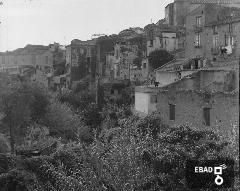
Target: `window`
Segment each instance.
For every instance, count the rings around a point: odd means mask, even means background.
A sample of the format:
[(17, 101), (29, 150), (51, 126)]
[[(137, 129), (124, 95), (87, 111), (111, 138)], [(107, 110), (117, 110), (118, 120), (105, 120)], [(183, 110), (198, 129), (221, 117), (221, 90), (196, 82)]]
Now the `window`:
[(32, 64), (35, 65), (36, 65), (36, 55), (32, 55)]
[(201, 44), (200, 34), (196, 34), (195, 37), (195, 46), (200, 46)]
[(46, 55), (45, 60), (46, 65), (48, 65), (48, 55), (47, 57)]
[(149, 30), (149, 36), (150, 42), (150, 46), (153, 46), (154, 32), (152, 29), (150, 32)]
[(234, 37), (232, 36), (225, 35), (225, 46), (227, 46), (232, 45), (230, 46), (234, 45)]
[(203, 108), (204, 123), (206, 126), (210, 126), (210, 108)]
[(213, 26), (213, 33), (216, 34), (217, 32), (217, 26), (215, 26), (217, 25)]
[(150, 46), (153, 46), (153, 39), (150, 39)]
[(232, 23), (229, 23), (229, 32), (232, 33), (233, 29)]
[(169, 117), (170, 115), (170, 120), (175, 120), (175, 105), (171, 104), (169, 104), (170, 113)]
[(196, 25), (197, 27), (201, 27), (202, 23), (201, 22), (201, 15), (200, 17), (196, 17)]
[(213, 48), (216, 48), (218, 45), (218, 35), (213, 35)]
[(146, 68), (146, 63), (143, 63), (143, 68)]
[(150, 98), (150, 102), (153, 103), (157, 103), (157, 95), (152, 95)]
[(231, 47), (233, 44), (234, 46), (234, 37), (232, 36), (228, 37), (231, 39), (229, 39)]

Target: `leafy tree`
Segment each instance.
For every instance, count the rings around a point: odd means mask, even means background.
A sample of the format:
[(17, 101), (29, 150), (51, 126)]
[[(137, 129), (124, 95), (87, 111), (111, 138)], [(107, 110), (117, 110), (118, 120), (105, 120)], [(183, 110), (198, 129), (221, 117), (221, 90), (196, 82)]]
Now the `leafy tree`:
[(17, 138), (19, 134), (20, 132), (20, 134), (24, 132), (25, 125), (31, 120), (31, 111), (29, 106), (31, 102), (32, 98), (27, 89), (20, 83), (16, 83), (12, 82), (12, 84), (9, 84), (7, 88), (6, 86), (4, 89), (0, 90), (1, 94), (0, 96), (1, 108), (0, 108), (4, 115), (2, 122), (7, 129), (9, 133), (10, 137), (10, 141), (11, 149), (12, 153), (14, 153), (14, 145)]
[(133, 65), (138, 67), (139, 70), (141, 67), (142, 62), (141, 64), (142, 60), (141, 57), (136, 57), (133, 61)]
[(66, 92), (57, 96), (57, 98), (61, 103), (65, 103), (70, 105), (73, 109), (77, 110), (78, 109), (85, 109), (91, 103), (95, 102), (95, 96), (86, 91), (82, 91), (77, 93), (71, 92)]
[(26, 132), (26, 128), (28, 124), (32, 121), (36, 122), (42, 119), (45, 114), (49, 99), (47, 93), (43, 87), (36, 83), (29, 83), (10, 80), (9, 82), (4, 84), (0, 85), (0, 111), (4, 116), (1, 120), (6, 133), (10, 135), (11, 150), (14, 152), (14, 145), (16, 141), (22, 141), (23, 137)]
[(154, 51), (149, 54), (149, 58), (148, 59), (150, 64), (153, 68), (154, 69), (155, 69), (162, 66), (163, 65), (172, 60), (173, 60), (174, 56), (169, 53), (168, 51), (164, 50), (156, 50)]
[(73, 140), (77, 138), (77, 128), (81, 126), (81, 122), (79, 116), (75, 115), (73, 111), (71, 109), (67, 104), (61, 104), (60, 102), (54, 101), (48, 107), (42, 124), (49, 128), (50, 135), (52, 136), (61, 137), (66, 140), (70, 140), (71, 139)]
[(66, 73), (66, 71), (65, 62), (63, 61), (59, 63), (55, 65), (54, 66), (54, 76), (64, 75), (62, 74)]

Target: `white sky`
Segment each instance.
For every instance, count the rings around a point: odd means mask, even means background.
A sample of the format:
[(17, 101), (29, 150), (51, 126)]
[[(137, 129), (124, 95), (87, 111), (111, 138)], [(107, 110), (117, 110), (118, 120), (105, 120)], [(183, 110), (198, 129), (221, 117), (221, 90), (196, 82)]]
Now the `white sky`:
[(174, 0), (0, 0), (4, 2), (4, 6), (0, 6), (0, 51), (12, 50), (18, 48), (23, 47), (27, 44), (39, 44), (48, 45), (49, 43), (58, 42), (62, 44), (69, 44), (72, 39), (77, 39), (84, 40), (91, 39), (91, 35), (101, 33), (109, 35), (118, 33), (122, 30), (131, 27), (143, 27), (151, 22), (151, 19), (155, 23), (160, 19), (164, 18), (164, 12), (165, 6)]

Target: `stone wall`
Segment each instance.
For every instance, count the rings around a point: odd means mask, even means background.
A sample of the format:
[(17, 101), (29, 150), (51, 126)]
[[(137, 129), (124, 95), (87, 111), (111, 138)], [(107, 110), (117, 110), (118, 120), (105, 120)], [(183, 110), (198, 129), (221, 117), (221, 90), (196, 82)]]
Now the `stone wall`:
[[(227, 135), (233, 126), (233, 124), (238, 126), (239, 122), (239, 113), (238, 108), (239, 104), (238, 99), (238, 94), (230, 93), (217, 93), (213, 94), (201, 93), (194, 91), (163, 91), (158, 94), (158, 98), (157, 109), (160, 113), (162, 119), (164, 123), (171, 125), (175, 125), (188, 124), (193, 128), (202, 129), (207, 129), (219, 130), (223, 135)], [(206, 126), (204, 123), (203, 108), (210, 108), (210, 126)], [(175, 120), (173, 121), (169, 120), (169, 104), (175, 105)]]

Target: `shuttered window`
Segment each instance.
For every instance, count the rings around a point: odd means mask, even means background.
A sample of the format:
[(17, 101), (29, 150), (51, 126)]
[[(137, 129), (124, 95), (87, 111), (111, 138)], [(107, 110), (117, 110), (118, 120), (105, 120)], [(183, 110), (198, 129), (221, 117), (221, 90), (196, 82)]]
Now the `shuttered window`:
[(203, 108), (204, 121), (206, 126), (210, 126), (210, 108)]
[(171, 104), (169, 104), (169, 106), (170, 112), (169, 110), (170, 114), (169, 117), (170, 115), (170, 120), (175, 120), (175, 105)]

